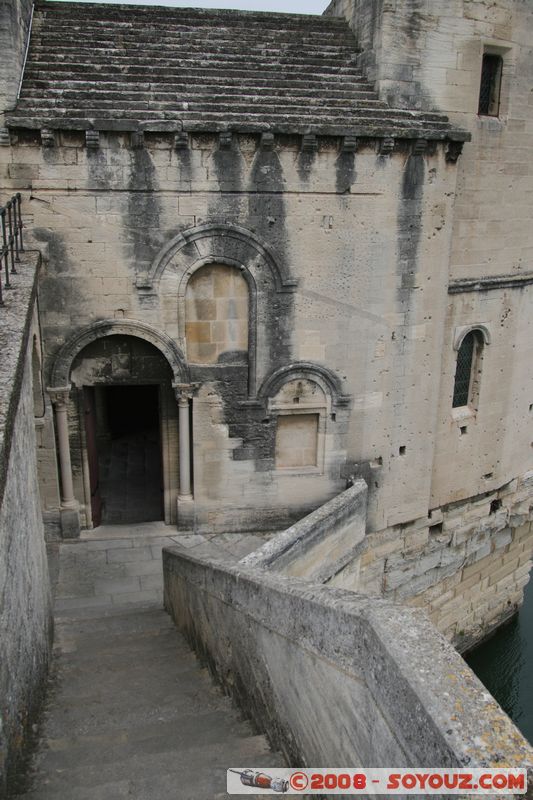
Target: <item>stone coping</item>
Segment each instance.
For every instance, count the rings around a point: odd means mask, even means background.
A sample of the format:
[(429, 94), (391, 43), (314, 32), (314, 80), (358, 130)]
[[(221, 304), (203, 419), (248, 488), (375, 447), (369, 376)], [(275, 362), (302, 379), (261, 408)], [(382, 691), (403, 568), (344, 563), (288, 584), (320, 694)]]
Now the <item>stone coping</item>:
[(0, 506), (3, 499), (11, 449), (11, 435), (18, 407), (35, 301), (37, 288), (37, 278), (41, 257), (39, 251), (26, 251), (20, 255), (20, 263), (16, 265), (18, 274), (11, 276), (12, 289), (3, 289), (5, 306), (0, 307), (0, 484)]
[[(451, 645), (439, 634), (421, 610), (407, 608), (385, 601), (249, 567), (188, 555), (174, 547), (163, 549), (166, 606), (184, 632), (206, 659), (229, 691), (254, 697), (255, 687), (245, 685), (249, 673), (231, 674), (240, 667), (239, 649), (245, 641), (252, 650), (259, 673), (268, 675), (261, 691), (271, 692), (268, 714), (276, 714), (276, 686), (271, 686), (268, 665), (261, 667), (262, 653), (267, 660), (270, 654), (261, 650), (274, 635), (290, 647), (326, 662), (344, 676), (366, 684), (376, 704), (401, 743), (409, 766), (502, 768), (509, 767), (527, 768), (533, 776), (533, 749)], [(305, 760), (307, 754), (298, 751), (298, 730), (288, 732), (296, 753)], [(319, 689), (308, 694), (317, 704), (323, 702)], [(216, 630), (209, 630), (210, 612), (216, 620)], [(349, 732), (350, 719), (343, 719), (342, 729)]]
[[(367, 485), (363, 479), (358, 479), (354, 484), (285, 530), (277, 534), (258, 549), (241, 560), (242, 566), (273, 568), (289, 563), (300, 555), (314, 548), (318, 543), (331, 536), (337, 530), (347, 525), (354, 519), (358, 508), (363, 510), (362, 530), (364, 536), (364, 521), (366, 517), (366, 505)], [(360, 538), (354, 537), (353, 546), (360, 544)], [(352, 548), (350, 547), (348, 555), (352, 558)], [(316, 575), (316, 582), (322, 582)]]

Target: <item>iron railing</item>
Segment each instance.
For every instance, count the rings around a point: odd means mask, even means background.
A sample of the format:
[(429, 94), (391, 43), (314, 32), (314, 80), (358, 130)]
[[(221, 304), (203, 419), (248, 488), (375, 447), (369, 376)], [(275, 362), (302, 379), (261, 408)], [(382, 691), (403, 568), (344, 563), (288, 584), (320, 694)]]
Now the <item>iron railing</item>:
[(4, 206), (0, 207), (1, 240), (0, 259), (0, 306), (4, 306), (3, 290), (11, 288), (11, 276), (17, 274), (16, 265), (20, 260), (20, 253), (24, 251), (23, 242), (23, 227), (21, 215), (21, 193), (16, 193)]

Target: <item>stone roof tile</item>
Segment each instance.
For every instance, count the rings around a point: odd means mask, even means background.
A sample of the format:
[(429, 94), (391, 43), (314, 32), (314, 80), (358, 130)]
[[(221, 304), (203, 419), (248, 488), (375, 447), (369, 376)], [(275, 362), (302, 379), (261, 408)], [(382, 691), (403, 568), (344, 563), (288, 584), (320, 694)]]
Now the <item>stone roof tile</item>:
[(343, 19), (322, 16), (61, 2), (43, 2), (37, 5), (19, 102), (7, 121), (9, 126), (49, 128), (135, 128), (200, 130), (273, 131), (288, 133), (354, 134), (429, 138), (454, 138), (446, 116), (391, 108), (382, 102), (357, 66), (356, 46), (352, 31)]

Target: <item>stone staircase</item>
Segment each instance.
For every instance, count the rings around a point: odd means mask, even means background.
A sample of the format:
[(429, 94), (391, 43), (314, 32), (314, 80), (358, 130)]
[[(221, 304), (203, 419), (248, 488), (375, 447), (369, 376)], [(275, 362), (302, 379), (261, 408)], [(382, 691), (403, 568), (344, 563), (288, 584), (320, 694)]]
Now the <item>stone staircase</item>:
[(27, 800), (151, 800), (210, 800), (226, 797), (226, 768), (238, 766), (284, 766), (280, 757), (270, 752), (264, 737), (256, 735), (212, 682), (207, 670), (201, 667), (165, 612), (159, 609), (133, 610), (124, 607), (108, 615), (77, 619), (62, 618), (58, 623), (56, 669), (50, 688), (43, 737), (26, 793), (12, 795)]
[(446, 118), (439, 114), (392, 110), (378, 97), (357, 66), (355, 38), (346, 22), (338, 18), (305, 15), (69, 3), (42, 3), (36, 6), (29, 52), (19, 102), (9, 124), (34, 127), (90, 119), (105, 120), (180, 121), (186, 130), (244, 129), (249, 131), (324, 132), (357, 127), (418, 131), (419, 135), (443, 137), (450, 127)]
[[(130, 566), (143, 577), (146, 564), (160, 567), (158, 573), (150, 570), (151, 577), (162, 579), (160, 548), (166, 543), (159, 525), (133, 527), (129, 538), (117, 536), (61, 545), (56, 569), (57, 577), (55, 658), (38, 748), (28, 773), (21, 777), (10, 798), (29, 800), (213, 800), (226, 797), (226, 771), (228, 767), (256, 766), (265, 768), (285, 766), (281, 755), (271, 752), (264, 737), (258, 736), (216, 686), (156, 599), (150, 602), (142, 588), (132, 594), (125, 578), (117, 577), (116, 566)], [(185, 537), (186, 547), (210, 547), (198, 537)], [(143, 551), (151, 544), (153, 558)]]

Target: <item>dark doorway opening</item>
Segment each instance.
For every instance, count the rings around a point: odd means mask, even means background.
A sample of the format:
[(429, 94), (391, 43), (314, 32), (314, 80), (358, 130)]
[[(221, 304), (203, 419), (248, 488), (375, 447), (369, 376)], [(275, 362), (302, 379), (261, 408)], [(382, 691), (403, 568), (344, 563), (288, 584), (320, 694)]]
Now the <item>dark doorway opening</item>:
[[(93, 526), (103, 523), (120, 524), (145, 522), (163, 519), (163, 482), (161, 460), (159, 394), (159, 385), (113, 385), (92, 387), (85, 390), (86, 400), (85, 406), (86, 426), (91, 483)], [(90, 441), (90, 429), (94, 429), (94, 441)], [(90, 422), (91, 413), (94, 414), (94, 422)], [(90, 455), (93, 448), (97, 455)], [(92, 404), (90, 398), (94, 392)]]

